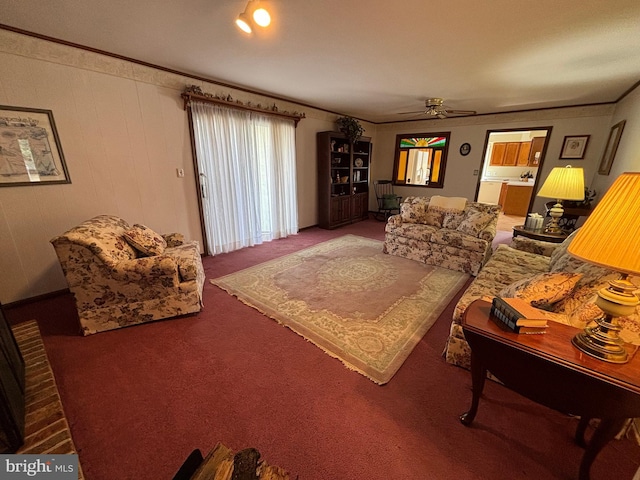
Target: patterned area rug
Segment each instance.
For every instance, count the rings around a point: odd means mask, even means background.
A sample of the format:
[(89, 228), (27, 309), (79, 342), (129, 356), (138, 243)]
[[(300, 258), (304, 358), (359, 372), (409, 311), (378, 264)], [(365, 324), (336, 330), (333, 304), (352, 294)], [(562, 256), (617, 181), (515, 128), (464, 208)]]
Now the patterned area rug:
[(349, 368), (362, 374), (378, 384), (388, 383), (414, 348), (468, 278), (465, 274), (382, 253), (382, 242), (352, 235), (346, 235), (282, 257), (210, 281), (250, 306), (281, 323), (341, 361)]

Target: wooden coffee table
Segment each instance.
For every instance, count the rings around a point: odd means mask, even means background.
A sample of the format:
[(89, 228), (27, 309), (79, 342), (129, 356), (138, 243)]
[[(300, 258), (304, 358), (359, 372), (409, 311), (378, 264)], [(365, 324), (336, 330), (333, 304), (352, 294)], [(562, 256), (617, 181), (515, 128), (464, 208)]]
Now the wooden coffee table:
[(569, 236), (565, 233), (560, 233), (556, 234), (550, 233), (545, 233), (544, 230), (529, 230), (524, 228), (524, 226), (514, 226), (513, 229), (513, 237), (519, 236), (518, 235), (533, 239), (538, 240), (555, 243), (561, 243)]
[(581, 416), (574, 440), (585, 447), (584, 434), (590, 418), (600, 418), (600, 423), (586, 449), (581, 462), (579, 473), (580, 480), (588, 480), (591, 465), (599, 452), (621, 429), (627, 418), (640, 417), (640, 355), (635, 355), (637, 347), (629, 348), (631, 360), (625, 364), (615, 364), (604, 362), (584, 354), (571, 344), (571, 340), (578, 330), (569, 326), (551, 322), (544, 335), (520, 335), (504, 330), (490, 318), (491, 303), (477, 299), (466, 310), (463, 321), (463, 331), (471, 349), (471, 365), (473, 389), (471, 408), (459, 418), (467, 427), (475, 418), (488, 370), (509, 388), (536, 402), (564, 413)]

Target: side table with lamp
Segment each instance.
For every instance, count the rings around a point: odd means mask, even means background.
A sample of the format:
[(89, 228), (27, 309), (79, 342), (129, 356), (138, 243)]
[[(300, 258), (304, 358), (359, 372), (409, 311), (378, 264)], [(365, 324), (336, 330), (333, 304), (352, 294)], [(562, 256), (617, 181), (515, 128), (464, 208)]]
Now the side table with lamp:
[(585, 192), (584, 185), (584, 173), (582, 168), (574, 168), (569, 165), (566, 167), (554, 167), (544, 182), (537, 194), (540, 197), (556, 199), (556, 204), (548, 211), (551, 218), (545, 229), (545, 232), (557, 234), (563, 232), (558, 222), (564, 213), (562, 202), (564, 200), (583, 200)]
[(604, 316), (596, 320), (597, 326), (587, 326), (584, 331), (575, 336), (572, 342), (578, 349), (601, 360), (614, 363), (623, 363), (629, 360), (618, 333), (620, 329), (616, 318), (633, 314), (640, 301), (633, 291), (640, 288), (629, 281), (628, 275), (640, 275), (640, 172), (629, 172), (618, 177), (576, 235), (568, 248), (569, 253), (587, 262), (620, 272), (623, 277), (619, 280), (611, 281), (609, 286), (600, 290), (595, 303), (604, 312)]
[[(618, 433), (629, 418), (640, 417), (640, 358), (634, 345), (626, 344), (619, 338), (619, 317), (632, 315), (640, 302), (634, 291), (640, 288), (629, 281), (629, 275), (640, 275), (640, 172), (622, 174), (614, 183), (577, 233), (568, 248), (569, 253), (585, 261), (619, 272), (623, 278), (609, 282), (610, 286), (599, 290), (596, 304), (605, 314), (580, 332), (567, 325), (557, 324), (549, 325), (546, 335), (521, 335), (502, 331), (490, 318), (491, 304), (478, 299), (466, 310), (462, 328), (472, 351), (471, 362), (473, 395), (470, 409), (459, 418), (464, 425), (471, 425), (476, 415), (486, 376), (488, 370), (509, 388), (537, 402), (560, 411), (580, 416), (575, 441), (586, 448), (579, 470), (579, 479), (588, 480), (591, 465), (602, 448)], [(599, 418), (600, 422), (589, 442), (585, 442), (584, 434), (590, 418)]]

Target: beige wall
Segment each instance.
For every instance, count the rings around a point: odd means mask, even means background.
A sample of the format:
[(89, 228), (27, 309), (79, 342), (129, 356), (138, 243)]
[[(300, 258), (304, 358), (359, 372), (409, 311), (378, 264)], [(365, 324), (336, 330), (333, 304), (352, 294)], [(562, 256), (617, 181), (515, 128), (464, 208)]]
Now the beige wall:
[[(65, 288), (66, 284), (49, 239), (85, 219), (104, 213), (120, 215), (131, 223), (143, 223), (160, 232), (181, 231), (189, 238), (201, 241), (195, 182), (186, 115), (180, 95), (186, 85), (197, 84), (207, 93), (231, 95), (240, 101), (266, 104), (277, 103), (280, 110), (303, 111), (307, 117), (298, 124), (296, 136), (299, 219), (300, 228), (317, 224), (316, 132), (334, 129), (334, 114), (235, 90), (57, 44), (0, 30), (0, 104), (52, 110), (71, 178), (71, 185), (0, 187), (0, 302), (9, 303)], [(478, 169), (487, 129), (554, 125), (546, 170), (556, 163), (564, 135), (592, 134), (584, 164), (594, 173), (611, 124), (612, 105), (582, 109), (567, 109), (525, 114), (508, 114), (438, 121), (380, 125), (364, 124), (365, 134), (373, 139), (372, 179), (391, 178), (396, 134), (450, 129), (452, 134), (445, 186), (439, 194), (473, 197), (477, 182), (472, 170)], [(638, 99), (623, 107), (635, 111), (635, 122), (628, 119), (622, 142), (633, 130), (638, 131)], [(400, 188), (402, 196), (424, 194), (426, 190), (416, 187)], [(465, 142), (472, 144), (472, 153), (466, 157), (459, 156), (458, 147)], [(626, 163), (619, 157), (626, 156), (622, 143), (614, 169)], [(176, 177), (176, 168), (185, 169), (185, 178)], [(370, 210), (377, 209), (373, 193), (370, 198)]]
[[(585, 181), (588, 186), (596, 171), (605, 142), (615, 105), (582, 107), (459, 118), (378, 125), (376, 135), (377, 143), (374, 147), (375, 152), (372, 173), (373, 179), (392, 178), (396, 136), (396, 134), (451, 131), (451, 140), (446, 169), (444, 188), (436, 189), (415, 186), (407, 187), (396, 187), (396, 193), (405, 197), (412, 195), (432, 195), (461, 196), (471, 199), (475, 197), (476, 188), (481, 169), (482, 156), (488, 130), (496, 130), (510, 128), (528, 128), (533, 129), (546, 126), (552, 127), (549, 143), (543, 166), (538, 173), (539, 187), (553, 167), (570, 164), (583, 167), (585, 171)], [(575, 161), (558, 160), (565, 135), (591, 135), (584, 160)], [(548, 199), (536, 198), (532, 210), (544, 213), (544, 204)], [(471, 144), (471, 153), (465, 157), (459, 154), (459, 146), (466, 142)], [(370, 208), (375, 208), (375, 197), (370, 202)], [(478, 176), (473, 172), (478, 169)]]
[[(201, 242), (201, 235), (187, 117), (180, 94), (187, 85), (197, 84), (207, 93), (230, 95), (244, 102), (268, 104), (277, 103), (280, 110), (303, 111), (307, 117), (299, 122), (296, 135), (299, 219), (300, 228), (316, 224), (317, 201), (315, 132), (333, 129), (336, 115), (265, 97), (246, 93), (77, 49), (36, 39), (0, 29), (0, 105), (52, 110), (72, 183), (67, 185), (0, 187), (0, 302), (7, 303), (66, 288), (66, 283), (49, 239), (84, 220), (103, 213), (119, 215), (130, 223), (142, 223), (160, 232), (178, 231)], [(176, 168), (185, 169), (185, 178), (177, 178)]]
[[(626, 120), (625, 126), (622, 134), (617, 152), (609, 175), (601, 175), (597, 174), (597, 167), (593, 179), (592, 184), (598, 193), (598, 199), (610, 187), (613, 182), (621, 173), (633, 171), (635, 172), (640, 171), (640, 85), (632, 93), (627, 96), (616, 105), (616, 109), (610, 122), (609, 128), (622, 120)], [(604, 148), (604, 145), (599, 151), (598, 165)], [(609, 134), (608, 128), (604, 133), (605, 141)]]

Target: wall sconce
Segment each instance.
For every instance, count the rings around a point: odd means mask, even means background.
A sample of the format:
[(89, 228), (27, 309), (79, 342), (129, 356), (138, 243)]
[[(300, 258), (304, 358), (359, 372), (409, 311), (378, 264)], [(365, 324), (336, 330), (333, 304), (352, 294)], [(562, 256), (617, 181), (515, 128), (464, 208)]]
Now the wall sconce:
[(244, 11), (236, 18), (236, 25), (242, 30), (247, 33), (252, 33), (252, 25), (254, 24), (263, 27), (268, 27), (271, 21), (271, 16), (264, 6), (262, 6), (260, 0), (249, 0)]

